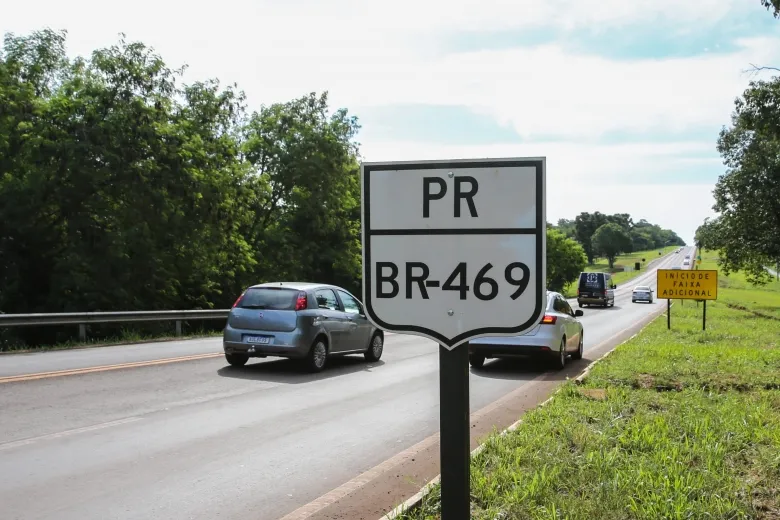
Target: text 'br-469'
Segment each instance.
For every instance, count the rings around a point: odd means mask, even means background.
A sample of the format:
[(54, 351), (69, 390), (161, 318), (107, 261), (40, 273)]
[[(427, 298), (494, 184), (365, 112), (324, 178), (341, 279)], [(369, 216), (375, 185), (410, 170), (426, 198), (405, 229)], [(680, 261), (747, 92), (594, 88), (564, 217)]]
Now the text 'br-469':
[(514, 158), (508, 159), (378, 163), (363, 163), (361, 167), (363, 210), (363, 296), (368, 318), (382, 329), (428, 337), (450, 349), (477, 337), (518, 335), (533, 327), (541, 320), (546, 300), (546, 259), (545, 158)]

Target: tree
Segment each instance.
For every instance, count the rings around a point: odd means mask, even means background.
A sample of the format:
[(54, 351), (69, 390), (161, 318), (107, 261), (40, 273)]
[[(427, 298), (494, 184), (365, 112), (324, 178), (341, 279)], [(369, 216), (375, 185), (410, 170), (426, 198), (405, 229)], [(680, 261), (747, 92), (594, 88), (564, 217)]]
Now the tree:
[[(169, 69), (158, 55), (141, 43), (120, 41), (117, 45), (95, 51), (89, 61), (50, 60), (60, 68), (48, 76), (60, 78), (48, 88), (36, 88), (38, 116), (12, 154), (18, 163), (6, 172), (0, 193), (13, 199), (14, 214), (2, 219), (10, 225), (1, 235), (10, 242), (14, 265), (32, 264), (35, 271), (23, 271), (20, 280), (32, 284), (8, 303), (17, 311), (129, 310), (171, 308), (208, 308), (220, 299), (223, 287), (232, 287), (236, 268), (250, 261), (246, 245), (233, 231), (242, 214), (241, 187), (247, 171), (237, 159), (237, 147), (230, 133), (240, 112), (240, 96), (231, 90), (220, 91), (214, 82), (178, 88), (175, 83), (182, 71)], [(16, 83), (24, 85), (39, 58), (31, 54), (20, 59)], [(47, 32), (9, 41), (11, 49), (32, 49), (28, 41), (44, 41)], [(44, 266), (30, 258), (39, 254), (48, 261)], [(46, 238), (42, 244), (19, 233)], [(14, 53), (7, 54), (7, 62), (17, 63)]]
[(630, 232), (634, 225), (632, 217), (628, 214), (625, 213), (621, 214), (617, 214), (609, 215), (605, 216), (607, 222), (613, 222), (621, 226), (625, 230)]
[(769, 11), (772, 13), (775, 18), (780, 17), (780, 0), (761, 0), (762, 5)]
[(615, 258), (620, 254), (629, 250), (631, 246), (631, 238), (626, 230), (616, 223), (610, 222), (599, 227), (593, 235), (592, 241), (594, 248), (608, 259), (609, 267), (614, 267)]
[(717, 218), (710, 220), (709, 216), (696, 230), (694, 239), (697, 249), (717, 250), (719, 247), (719, 230), (718, 232), (719, 219)]
[(547, 288), (553, 291), (562, 292), (566, 286), (576, 280), (580, 272), (584, 269), (587, 259), (584, 251), (580, 244), (566, 236), (556, 229), (547, 229)]
[(722, 157), (727, 170), (717, 181), (714, 191), (715, 204), (712, 208), (720, 215), (717, 226), (717, 245), (720, 252), (721, 267), (726, 274), (732, 271), (744, 271), (750, 281), (761, 284), (769, 279), (764, 266), (774, 265), (780, 254), (780, 79), (776, 78), (770, 81), (752, 81), (741, 98), (736, 100), (730, 128), (723, 128), (718, 139), (718, 150)]
[(632, 251), (646, 251), (655, 247), (655, 241), (651, 234), (647, 231), (642, 229), (633, 229), (630, 233), (632, 244)]
[(360, 229), (360, 192), (358, 152), (353, 140), (359, 129), (358, 121), (343, 108), (329, 116), (328, 95), (311, 93), (298, 99), (265, 107), (252, 115), (245, 130), (246, 140), (244, 147), (247, 157), (255, 172), (257, 182), (265, 196), (256, 208), (256, 219), (252, 234), (255, 251), (265, 251), (264, 277), (293, 279), (320, 280), (343, 286), (359, 294), (361, 270)]
[[(234, 84), (223, 88), (216, 79), (181, 84), (183, 68), (171, 69), (150, 47), (121, 39), (116, 45), (94, 51), (89, 59), (68, 59), (65, 52), (65, 34), (47, 30), (20, 37), (6, 35), (0, 55), (0, 244), (0, 310), (8, 313), (228, 307), (244, 287), (262, 280), (305, 279), (337, 284), (360, 292), (360, 192), (356, 119), (344, 109), (330, 110), (326, 93), (312, 93), (291, 101), (265, 106), (252, 115), (246, 113), (243, 94)], [(30, 342), (55, 341), (60, 328), (21, 329)]]
[(575, 221), (563, 218), (558, 220), (558, 221), (555, 227), (568, 238), (576, 239), (576, 230)]
[(575, 218), (575, 232), (577, 241), (581, 244), (586, 254), (587, 258), (589, 264), (593, 264), (596, 252), (592, 244), (591, 240), (594, 233), (599, 227), (607, 222), (606, 216), (599, 212), (591, 213), (583, 212)]

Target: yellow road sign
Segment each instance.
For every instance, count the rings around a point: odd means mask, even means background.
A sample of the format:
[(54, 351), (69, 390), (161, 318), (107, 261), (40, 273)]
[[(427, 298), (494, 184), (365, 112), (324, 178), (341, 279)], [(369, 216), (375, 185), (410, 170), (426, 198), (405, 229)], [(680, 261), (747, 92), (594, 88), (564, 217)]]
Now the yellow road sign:
[(657, 298), (674, 299), (717, 300), (718, 270), (686, 270), (658, 269), (657, 274)]

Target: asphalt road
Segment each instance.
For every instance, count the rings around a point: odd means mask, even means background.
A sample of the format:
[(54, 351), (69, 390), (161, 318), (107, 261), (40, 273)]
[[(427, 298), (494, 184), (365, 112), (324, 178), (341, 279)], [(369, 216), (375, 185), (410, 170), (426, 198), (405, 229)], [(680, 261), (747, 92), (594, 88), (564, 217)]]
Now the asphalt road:
[[(393, 335), (387, 338), (384, 356), (379, 363), (367, 363), (360, 357), (333, 360), (328, 369), (317, 375), (303, 374), (293, 363), (283, 360), (257, 360), (240, 369), (229, 367), (221, 357), (0, 384), (0, 517), (4, 519), (113, 520), (161, 518), (170, 519), (276, 519), (307, 503), (438, 431), (438, 348), (435, 343), (411, 336)], [(210, 339), (21, 355), (0, 356), (0, 377), (220, 352), (220, 339)], [(665, 305), (664, 301), (647, 304), (631, 304), (631, 289), (638, 284), (654, 285), (654, 271), (618, 288), (615, 308), (584, 309), (585, 353)], [(471, 410), (478, 410), (535, 379), (543, 371), (518, 370), (517, 362), (495, 360), (471, 375)], [(682, 265), (683, 253), (660, 259), (654, 267)]]

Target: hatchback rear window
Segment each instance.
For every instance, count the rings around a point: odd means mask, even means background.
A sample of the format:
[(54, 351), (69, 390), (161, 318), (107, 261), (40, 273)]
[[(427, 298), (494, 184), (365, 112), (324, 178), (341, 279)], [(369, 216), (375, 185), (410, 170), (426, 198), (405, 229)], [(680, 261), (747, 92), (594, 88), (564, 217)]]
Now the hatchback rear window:
[(296, 306), (297, 297), (300, 291), (291, 289), (281, 288), (249, 288), (237, 306), (242, 308), (278, 310), (294, 310)]

